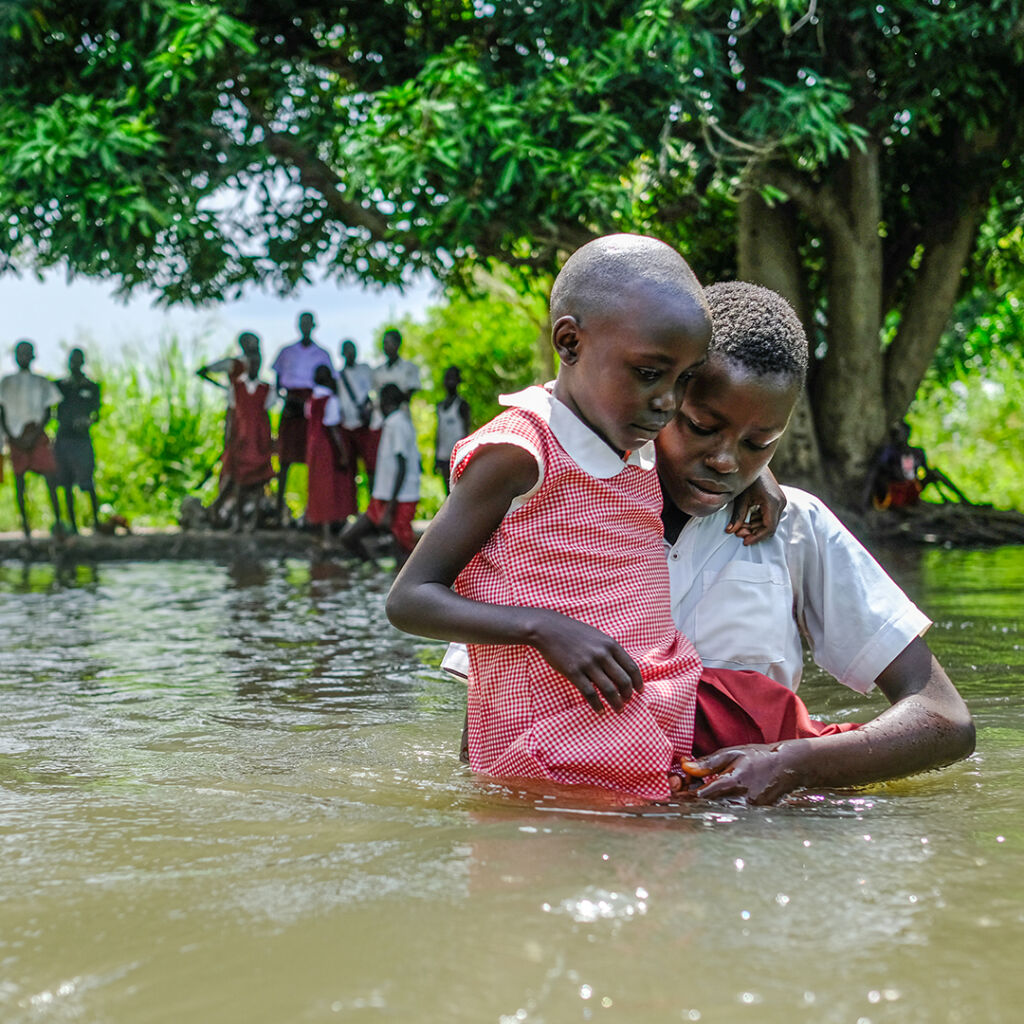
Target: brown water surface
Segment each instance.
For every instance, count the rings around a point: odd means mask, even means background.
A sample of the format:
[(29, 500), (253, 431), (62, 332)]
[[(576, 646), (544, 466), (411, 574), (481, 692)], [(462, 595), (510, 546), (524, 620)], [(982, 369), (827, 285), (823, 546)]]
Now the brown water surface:
[[(455, 757), (465, 693), (436, 669), (441, 645), (401, 636), (382, 622), (387, 579), (362, 570), (295, 562), (223, 567), (204, 563), (116, 564), (57, 573), (50, 567), (0, 564), (0, 1022), (281, 1024), (338, 1021), (493, 1022), (840, 1022), (852, 1024), (1020, 1021), (1024, 1012), (1024, 803), (1020, 768), (1024, 745), (1024, 548), (893, 553), (886, 562), (936, 622), (929, 640), (966, 695), (979, 725), (978, 751), (969, 761), (942, 772), (857, 792), (809, 794), (768, 810), (708, 803), (645, 817), (560, 794), (528, 794), (471, 776)], [(840, 719), (869, 717), (882, 703), (845, 690), (812, 670), (801, 691), (816, 713)]]

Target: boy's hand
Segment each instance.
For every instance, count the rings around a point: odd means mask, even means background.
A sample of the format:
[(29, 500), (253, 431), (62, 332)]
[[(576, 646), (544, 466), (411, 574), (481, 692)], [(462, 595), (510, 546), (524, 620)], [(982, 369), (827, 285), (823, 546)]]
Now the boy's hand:
[(726, 532), (733, 533), (742, 539), (745, 546), (755, 544), (772, 536), (776, 531), (787, 502), (787, 498), (770, 470), (766, 466), (759, 477), (734, 500), (732, 517), (726, 528)]
[(637, 665), (621, 646), (606, 634), (584, 623), (550, 610), (536, 610), (540, 618), (534, 630), (538, 636), (533, 645), (553, 668), (567, 678), (580, 692), (588, 704), (599, 714), (603, 713), (605, 702), (616, 711), (622, 711), (635, 692), (642, 692), (643, 681)]
[(708, 756), (681, 764), (682, 770), (687, 776), (709, 780), (692, 792), (701, 798), (714, 799), (729, 797), (743, 797), (750, 804), (770, 804), (803, 784), (798, 758), (803, 746), (800, 742), (785, 741), (773, 744), (753, 744), (723, 748)]

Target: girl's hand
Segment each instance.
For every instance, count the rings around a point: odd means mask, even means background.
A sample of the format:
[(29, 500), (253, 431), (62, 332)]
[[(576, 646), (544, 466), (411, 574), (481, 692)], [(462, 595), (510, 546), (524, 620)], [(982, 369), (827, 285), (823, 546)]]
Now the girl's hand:
[(806, 741), (785, 741), (777, 744), (755, 744), (723, 748), (708, 756), (680, 765), (687, 776), (709, 780), (693, 792), (701, 798), (714, 799), (729, 797), (744, 797), (750, 804), (770, 804), (803, 784), (798, 755)]
[(635, 692), (642, 692), (643, 681), (637, 665), (621, 646), (606, 634), (586, 624), (551, 610), (537, 609), (538, 620), (533, 629), (536, 639), (531, 643), (552, 667), (567, 678), (580, 692), (586, 701), (598, 714), (603, 713), (605, 702), (616, 711), (622, 711)]
[(725, 532), (733, 533), (742, 538), (746, 547), (772, 536), (778, 528), (779, 522), (787, 503), (787, 498), (769, 468), (765, 467), (752, 484), (735, 499), (731, 518)]

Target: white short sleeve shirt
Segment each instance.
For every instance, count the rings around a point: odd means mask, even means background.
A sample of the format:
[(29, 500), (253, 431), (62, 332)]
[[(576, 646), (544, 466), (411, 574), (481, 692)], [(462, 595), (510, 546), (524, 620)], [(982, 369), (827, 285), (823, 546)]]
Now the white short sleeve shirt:
[(376, 500), (391, 501), (398, 472), (398, 455), (405, 456), (405, 476), (396, 498), (399, 502), (417, 502), (420, 495), (420, 459), (414, 427), (407, 412), (399, 408), (384, 419), (378, 451), (372, 496)]
[(40, 423), (47, 409), (52, 410), (62, 399), (62, 393), (51, 380), (26, 370), (19, 371), (0, 380), (0, 403), (3, 407), (7, 429), (12, 437), (20, 437), (28, 423)]
[(785, 487), (788, 503), (774, 537), (746, 548), (734, 535), (724, 533), (731, 510), (727, 507), (708, 517), (689, 520), (673, 545), (666, 545), (670, 575), (673, 619), (680, 630), (691, 639), (708, 667), (758, 670), (795, 691), (801, 679), (803, 664), (802, 633), (817, 664), (845, 685), (864, 694), (873, 687), (875, 679), (916, 636), (922, 635), (932, 624), (827, 507), (816, 497), (796, 488)]

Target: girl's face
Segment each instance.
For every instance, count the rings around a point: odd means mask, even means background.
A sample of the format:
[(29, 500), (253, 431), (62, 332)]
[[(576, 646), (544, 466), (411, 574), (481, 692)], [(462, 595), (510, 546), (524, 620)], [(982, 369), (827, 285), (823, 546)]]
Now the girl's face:
[(657, 439), (659, 473), (666, 492), (681, 512), (700, 518), (721, 509), (750, 485), (768, 463), (786, 427), (800, 390), (800, 380), (782, 374), (762, 375), (721, 355), (714, 355), (692, 376), (677, 414)]
[(553, 340), (562, 362), (553, 394), (617, 452), (633, 451), (656, 437), (673, 416), (678, 405), (686, 377), (704, 360), (711, 327), (703, 309), (693, 302), (665, 292), (642, 291), (629, 298), (617, 312), (580, 323), (573, 317), (561, 317), (553, 327)]

